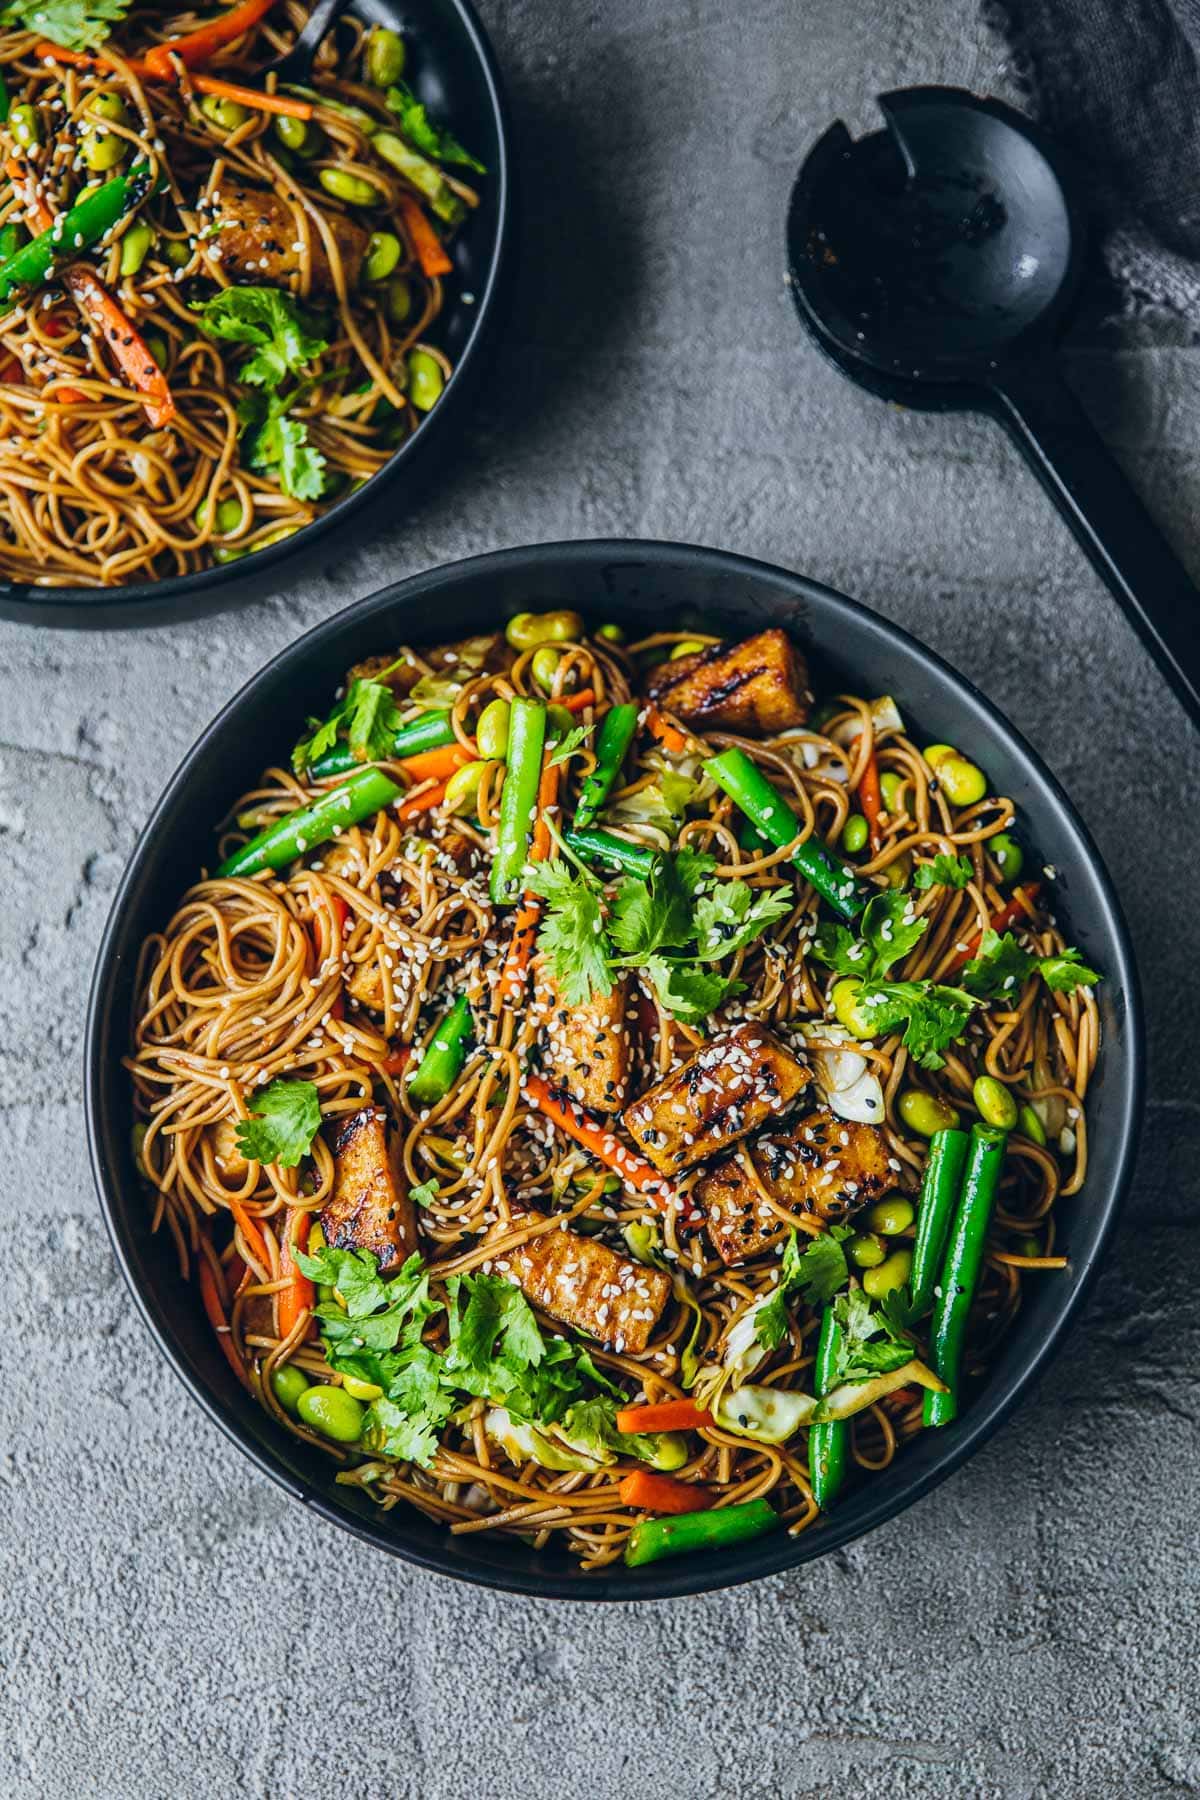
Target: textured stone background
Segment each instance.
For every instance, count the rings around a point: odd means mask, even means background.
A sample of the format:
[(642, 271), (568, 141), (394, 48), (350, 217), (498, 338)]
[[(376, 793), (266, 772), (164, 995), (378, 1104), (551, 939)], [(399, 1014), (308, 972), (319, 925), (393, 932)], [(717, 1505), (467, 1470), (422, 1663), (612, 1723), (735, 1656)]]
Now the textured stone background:
[[(809, 140), (837, 112), (861, 128), (877, 90), (928, 79), (1011, 93), (1001, 54), (967, 0), (678, 0), (485, 0), (511, 86), (528, 198), (519, 308), (464, 458), (439, 495), (348, 564), (312, 568), (296, 591), (249, 611), (135, 637), (0, 630), (2, 676), (0, 1094), (4, 1124), (5, 1375), (1, 1381), (0, 1794), (14, 1796), (411, 1796), (414, 1800), (821, 1795), (1151, 1796), (1200, 1792), (1197, 1722), (1197, 1334), (1194, 1272), (1200, 1135), (1194, 1064), (1197, 741), (999, 431), (981, 420), (899, 415), (850, 388), (803, 343), (782, 285), (781, 220), (792, 171)], [(1094, 1304), (1039, 1393), (986, 1451), (916, 1510), (843, 1555), (757, 1587), (635, 1611), (507, 1600), (408, 1570), (309, 1520), (210, 1429), (154, 1352), (110, 1261), (83, 1149), (79, 1049), (86, 980), (119, 871), (168, 772), (215, 710), (272, 651), (345, 602), (407, 571), (506, 543), (613, 532), (693, 539), (781, 561), (848, 590), (917, 632), (988, 690), (1047, 755), (1099, 839), (1139, 940), (1151, 1028), (1152, 1099), (1140, 1179)], [(1069, 363), (1090, 409), (1185, 556), (1200, 569), (1200, 366), (1182, 328), (1080, 329)]]

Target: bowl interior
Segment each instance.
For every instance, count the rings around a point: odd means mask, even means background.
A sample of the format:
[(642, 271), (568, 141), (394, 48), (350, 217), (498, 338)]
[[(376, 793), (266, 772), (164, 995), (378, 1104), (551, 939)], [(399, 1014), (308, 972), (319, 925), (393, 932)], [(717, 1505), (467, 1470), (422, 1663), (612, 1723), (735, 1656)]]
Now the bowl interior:
[(0, 615), (34, 622), (111, 624), (187, 597), (192, 606), (220, 587), (223, 600), (260, 592), (276, 580), (280, 564), (310, 552), (319, 537), (356, 519), (360, 529), (380, 516), (382, 491), (404, 470), (409, 479), (415, 458), (426, 458), (460, 413), (498, 296), (512, 206), (506, 106), (494, 57), (471, 0), (355, 0), (354, 14), (370, 22), (390, 25), (404, 34), (408, 55), (404, 77), (436, 119), (446, 121), (485, 166), (488, 174), (477, 178), (480, 201), (448, 246), (455, 272), (446, 278), (444, 308), (429, 336), (455, 364), (442, 398), (373, 479), (357, 492), (348, 494), (297, 536), (245, 559), (186, 575), (104, 589), (34, 587), (0, 580)]
[[(146, 828), (118, 893), (97, 967), (88, 1030), (88, 1114), (93, 1165), (113, 1242), (136, 1301), (172, 1364), (215, 1421), (274, 1479), (326, 1516), (393, 1553), (469, 1580), (518, 1591), (584, 1598), (631, 1598), (705, 1590), (809, 1560), (856, 1537), (926, 1492), (989, 1435), (1049, 1355), (1089, 1282), (1131, 1167), (1139, 1116), (1142, 1054), (1136, 974), (1120, 910), (1094, 845), (1057, 784), (1022, 739), (974, 689), (915, 641), (859, 606), (801, 577), (717, 552), (660, 544), (583, 543), (497, 553), (419, 576), (359, 603), (301, 638), (250, 682), (216, 719), (177, 772)], [(809, 651), (821, 679), (868, 694), (893, 693), (911, 729), (928, 740), (959, 742), (987, 769), (997, 790), (1015, 799), (1026, 844), (1056, 870), (1056, 909), (1088, 963), (1101, 969), (1102, 1047), (1089, 1099), (1090, 1167), (1084, 1193), (1060, 1204), (1069, 1270), (1035, 1284), (985, 1383), (957, 1422), (906, 1447), (889, 1469), (862, 1482), (827, 1521), (791, 1540), (781, 1533), (716, 1557), (588, 1576), (561, 1553), (536, 1553), (487, 1533), (456, 1539), (407, 1508), (381, 1514), (354, 1491), (337, 1487), (325, 1459), (279, 1429), (238, 1387), (219, 1353), (198, 1304), (181, 1286), (166, 1234), (151, 1238), (130, 1149), (131, 1096), (119, 1059), (126, 1048), (138, 944), (165, 921), (205, 857), (210, 832), (242, 790), (296, 738), (307, 714), (322, 711), (345, 666), (376, 650), (463, 634), (518, 610), (561, 604), (642, 630), (712, 621), (735, 633), (782, 623)]]

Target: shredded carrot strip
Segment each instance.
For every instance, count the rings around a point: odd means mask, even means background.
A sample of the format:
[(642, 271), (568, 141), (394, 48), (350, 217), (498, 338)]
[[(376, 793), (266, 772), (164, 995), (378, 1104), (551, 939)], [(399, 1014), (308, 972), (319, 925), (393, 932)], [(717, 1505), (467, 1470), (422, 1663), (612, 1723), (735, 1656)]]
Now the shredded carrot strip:
[[(629, 1186), (647, 1195), (661, 1211), (681, 1202), (665, 1177), (637, 1152), (621, 1143), (609, 1121), (597, 1118), (560, 1090), (552, 1088), (542, 1077), (532, 1075), (525, 1078), (522, 1089), (524, 1097), (548, 1119), (585, 1148), (599, 1161), (615, 1173)], [(702, 1215), (686, 1200), (682, 1216), (685, 1223), (697, 1223)]]
[(645, 723), (652, 736), (667, 750), (673, 754), (681, 754), (688, 749), (688, 740), (682, 732), (655, 707), (651, 706), (647, 709)]
[[(230, 99), (253, 109), (273, 114), (289, 116), (306, 121), (313, 119), (315, 108), (312, 102), (282, 94), (270, 94), (252, 87), (201, 74), (192, 74), (191, 85), (198, 92)], [(96, 71), (115, 67), (102, 51), (91, 53), (70, 50), (43, 40), (34, 47), (34, 55), (40, 59), (66, 66)], [(170, 68), (164, 76), (146, 60), (127, 57), (124, 64), (138, 80), (175, 80), (175, 71)]]
[(426, 217), (415, 197), (402, 192), (397, 203), (405, 229), (423, 273), (428, 276), (438, 276), (452, 272), (453, 264), (433, 227)]
[(312, 1214), (305, 1212), (296, 1215), (292, 1228), (283, 1235), (280, 1262), (280, 1274), (289, 1277), (289, 1285), (279, 1291), (276, 1298), (278, 1330), (280, 1338), (289, 1336), (304, 1309), (312, 1309), (315, 1299), (314, 1283), (298, 1269), (293, 1260), (293, 1249), (305, 1250), (311, 1226)]
[(877, 854), (882, 846), (881, 818), (883, 811), (882, 797), (878, 766), (874, 748), (872, 748), (861, 775), (857, 791), (858, 799), (869, 828), (869, 841), (872, 852)]
[(618, 1432), (636, 1434), (649, 1432), (693, 1430), (714, 1425), (712, 1413), (699, 1407), (694, 1400), (686, 1399), (655, 1404), (626, 1407), (618, 1410), (615, 1419)]
[(204, 1311), (215, 1333), (220, 1347), (240, 1383), (244, 1386), (248, 1386), (247, 1376), (232, 1340), (227, 1319), (212, 1269), (205, 1255), (201, 1252), (197, 1264), (197, 1277)]
[(403, 759), (403, 767), (418, 781), (433, 779), (446, 780), (460, 768), (477, 758), (460, 744), (455, 744), (420, 753)]
[(713, 1496), (708, 1489), (642, 1469), (628, 1473), (617, 1485), (622, 1505), (643, 1512), (674, 1515), (709, 1509), (713, 1504)]
[(596, 697), (594, 689), (587, 687), (574, 694), (568, 696), (561, 702), (567, 710), (573, 713), (581, 712), (588, 706), (594, 703)]
[(243, 0), (194, 31), (156, 45), (148, 51), (145, 59), (150, 71), (164, 79), (172, 77), (171, 58), (176, 56), (189, 68), (205, 63), (219, 50), (251, 30), (273, 6), (275, 0)]
[[(992, 916), (989, 922), (989, 928), (1001, 933), (1017, 924), (1026, 922), (1032, 917), (1033, 903), (1039, 891), (1040, 883), (1029, 883), (1015, 889), (1010, 900)], [(947, 966), (946, 974), (955, 973), (977, 955), (982, 943), (983, 933), (978, 931), (967, 943), (963, 950), (956, 955)]]
[(440, 805), (446, 794), (446, 783), (442, 781), (433, 786), (408, 797), (395, 807), (396, 817), (405, 820), (419, 815)]

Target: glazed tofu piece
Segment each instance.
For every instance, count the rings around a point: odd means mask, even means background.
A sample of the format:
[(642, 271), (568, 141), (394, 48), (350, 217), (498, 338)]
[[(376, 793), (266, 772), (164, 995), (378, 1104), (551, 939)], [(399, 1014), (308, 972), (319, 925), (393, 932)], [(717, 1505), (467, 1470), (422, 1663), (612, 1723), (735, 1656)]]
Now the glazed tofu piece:
[(539, 989), (545, 995), (546, 1009), (543, 1033), (548, 1071), (554, 1081), (590, 1110), (606, 1115), (620, 1110), (626, 1100), (631, 1058), (631, 1041), (627, 1012), (630, 1002), (630, 978), (622, 975), (608, 996), (595, 995), (586, 1006), (567, 1006), (548, 970), (543, 967)]
[(766, 737), (807, 722), (811, 704), (806, 660), (783, 630), (774, 627), (731, 646), (717, 646), (656, 666), (646, 685), (652, 698), (690, 724)]
[(217, 1166), (228, 1181), (238, 1182), (244, 1176), (249, 1165), (238, 1144), (237, 1137), (237, 1121), (233, 1119), (224, 1119), (207, 1129)]
[[(621, 1256), (600, 1241), (568, 1230), (553, 1228), (496, 1260), (494, 1270), (519, 1284), (527, 1299), (562, 1324), (583, 1331), (615, 1351), (636, 1354), (645, 1349), (673, 1288), (670, 1276)], [(516, 1222), (531, 1224), (544, 1222), (545, 1215), (527, 1211)]]
[(346, 985), (347, 991), (360, 1007), (382, 1013), (385, 1007), (383, 976), (377, 956), (373, 955), (367, 959), (354, 965), (354, 971)]
[(670, 1074), (623, 1110), (622, 1123), (651, 1162), (664, 1174), (673, 1175), (724, 1150), (786, 1108), (812, 1079), (811, 1072), (768, 1029), (752, 1021), (727, 1031), (706, 1043), (684, 1066)]
[(331, 1198), (319, 1216), (328, 1244), (346, 1250), (368, 1250), (376, 1256), (382, 1274), (397, 1269), (418, 1246), (415, 1209), (401, 1171), (398, 1144), (390, 1137), (384, 1112), (370, 1105), (353, 1116), (341, 1129), (335, 1143), (335, 1179)]
[[(223, 184), (215, 217), (221, 271), (234, 283), (287, 285), (300, 274), (303, 257), (297, 246), (307, 240), (310, 252), (313, 290), (328, 294), (335, 291), (331, 265), (321, 234), (312, 219), (275, 192), (248, 187), (229, 177)], [(363, 227), (333, 210), (325, 215), (344, 267), (347, 293), (355, 293), (370, 235)]]
[(751, 1257), (777, 1242), (787, 1227), (763, 1200), (762, 1189), (785, 1211), (812, 1216), (824, 1223), (844, 1218), (896, 1185), (883, 1132), (870, 1124), (845, 1121), (823, 1106), (813, 1110), (784, 1132), (771, 1132), (724, 1161), (695, 1185), (694, 1197), (706, 1214), (708, 1235), (726, 1265)]

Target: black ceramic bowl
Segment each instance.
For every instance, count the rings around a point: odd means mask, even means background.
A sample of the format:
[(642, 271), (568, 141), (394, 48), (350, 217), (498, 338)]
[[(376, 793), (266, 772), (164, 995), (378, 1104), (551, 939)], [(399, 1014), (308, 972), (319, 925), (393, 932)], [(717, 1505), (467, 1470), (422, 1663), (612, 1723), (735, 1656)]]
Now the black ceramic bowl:
[(409, 51), (406, 77), (436, 118), (445, 119), (485, 165), (487, 174), (478, 178), (481, 200), (450, 246), (455, 272), (446, 279), (446, 303), (429, 339), (447, 353), (455, 368), (440, 400), (373, 479), (357, 492), (348, 494), (297, 536), (241, 560), (182, 576), (103, 589), (34, 587), (0, 581), (0, 617), (35, 624), (105, 627), (175, 620), (277, 590), (293, 576), (300, 560), (335, 555), (339, 544), (361, 543), (429, 480), (462, 431), (501, 307), (507, 282), (514, 204), (507, 106), (492, 49), (471, 0), (354, 0), (355, 16), (401, 30)]
[[(600, 541), (507, 550), (416, 576), (355, 605), (302, 637), (258, 674), (220, 714), (177, 771), (148, 824), (117, 894), (96, 969), (87, 1032), (87, 1110), (93, 1166), (113, 1245), (138, 1306), (169, 1361), (208, 1414), (260, 1469), (322, 1516), (401, 1558), (475, 1582), (519, 1592), (579, 1599), (638, 1599), (708, 1590), (800, 1564), (846, 1543), (899, 1512), (947, 1475), (989, 1437), (1047, 1364), (1090, 1284), (1132, 1166), (1140, 1114), (1143, 1056), (1138, 983), (1120, 907), (1089, 834), (1036, 754), (972, 686), (909, 636), (848, 599), (795, 574), (716, 551), (657, 543)], [(819, 681), (869, 694), (891, 692), (916, 733), (969, 747), (999, 791), (1014, 798), (1026, 840), (1058, 870), (1055, 905), (1087, 962), (1105, 972), (1097, 994), (1103, 1025), (1101, 1052), (1088, 1100), (1090, 1161), (1085, 1191), (1060, 1207), (1069, 1270), (1035, 1284), (985, 1384), (953, 1426), (921, 1435), (885, 1472), (861, 1481), (829, 1519), (794, 1539), (780, 1533), (721, 1554), (587, 1576), (562, 1553), (539, 1553), (487, 1533), (458, 1539), (402, 1505), (384, 1515), (353, 1490), (337, 1487), (327, 1460), (276, 1426), (239, 1388), (220, 1353), (192, 1290), (182, 1287), (167, 1234), (151, 1237), (130, 1149), (131, 1093), (123, 1068), (138, 944), (166, 921), (205, 855), (206, 836), (235, 799), (298, 734), (308, 714), (323, 712), (338, 671), (398, 641), (433, 641), (471, 632), (522, 609), (565, 605), (638, 629), (711, 621), (736, 633), (780, 623), (793, 633), (813, 658)]]

